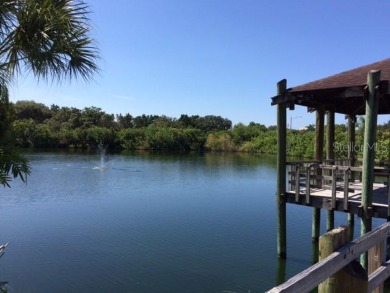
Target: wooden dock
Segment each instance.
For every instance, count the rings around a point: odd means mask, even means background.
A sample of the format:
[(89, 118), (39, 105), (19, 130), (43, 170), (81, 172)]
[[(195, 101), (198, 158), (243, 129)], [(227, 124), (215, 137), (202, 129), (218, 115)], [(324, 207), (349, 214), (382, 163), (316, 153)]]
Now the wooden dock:
[[(331, 165), (326, 162), (319, 164), (315, 162), (289, 162), (288, 181), (288, 187), (284, 196), (286, 203), (291, 203), (319, 208), (356, 214), (362, 216), (362, 192), (363, 186), (360, 179), (361, 177), (362, 168), (349, 166), (344, 161), (342, 165)], [(390, 172), (388, 168), (378, 166), (375, 170), (375, 175), (376, 181), (373, 185), (373, 201), (370, 213), (370, 217), (384, 218), (387, 219), (390, 215), (389, 203), (390, 199), (389, 185), (390, 177)]]
[[(272, 98), (271, 105), (276, 105), (277, 121), (277, 173), (276, 196), (277, 218), (277, 253), (279, 258), (283, 259), (287, 257), (287, 203), (303, 205), (312, 208), (312, 242), (318, 242), (320, 237), (321, 209), (326, 209), (326, 230), (331, 231), (334, 227), (334, 211), (340, 211), (348, 213), (348, 226), (354, 227), (355, 214), (360, 217), (360, 233), (363, 237), (372, 230), (372, 219), (376, 217), (390, 220), (390, 167), (376, 167), (375, 162), (377, 120), (379, 114), (390, 114), (390, 58), (384, 60), (363, 66), (291, 88), (287, 88), (287, 80), (283, 79), (277, 83), (277, 95)], [(298, 106), (307, 108), (307, 112), (315, 112), (315, 145), (313, 162), (301, 162), (287, 163), (287, 109), (292, 111)], [(345, 163), (335, 161), (335, 114), (342, 114), (348, 121), (348, 146), (345, 145), (349, 162)], [(362, 150), (362, 163), (360, 167), (356, 163), (356, 115), (364, 115), (364, 129), (363, 142), (360, 146)], [(368, 272), (370, 264), (377, 262), (377, 257), (369, 256), (367, 251), (360, 256), (361, 266)], [(327, 124), (325, 128), (325, 115), (327, 119)], [(384, 238), (390, 237), (388, 233)], [(303, 292), (299, 290), (290, 292)]]

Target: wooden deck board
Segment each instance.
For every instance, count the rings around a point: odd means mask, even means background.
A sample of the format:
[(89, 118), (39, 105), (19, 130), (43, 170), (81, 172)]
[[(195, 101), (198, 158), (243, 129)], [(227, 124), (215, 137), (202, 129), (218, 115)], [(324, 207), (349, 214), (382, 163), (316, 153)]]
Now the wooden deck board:
[[(330, 205), (332, 192), (332, 189), (326, 189), (310, 188), (310, 203), (308, 204), (305, 199), (306, 195), (306, 189), (301, 187), (298, 202), (296, 202), (295, 189), (286, 193), (286, 202), (323, 208), (327, 209), (331, 209)], [(336, 191), (336, 199), (337, 205), (335, 209), (336, 210), (355, 213), (355, 214), (359, 214), (361, 208), (362, 184), (361, 182), (353, 182), (349, 184), (348, 191), (348, 210), (344, 210), (342, 203), (344, 199), (343, 182), (338, 182), (337, 186), (339, 190)], [(373, 217), (387, 218), (388, 200), (388, 185), (381, 183), (374, 183), (373, 188), (374, 191), (373, 196)]]

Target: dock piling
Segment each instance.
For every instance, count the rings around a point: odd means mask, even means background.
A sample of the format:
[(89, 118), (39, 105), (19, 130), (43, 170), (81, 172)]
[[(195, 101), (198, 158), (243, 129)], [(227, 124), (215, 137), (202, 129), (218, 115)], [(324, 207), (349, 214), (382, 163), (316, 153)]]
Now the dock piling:
[[(368, 88), (368, 92), (366, 102), (365, 127), (364, 134), (363, 159), (362, 180), (362, 211), (363, 213), (361, 219), (361, 236), (372, 230), (372, 216), (370, 210), (372, 206), (374, 175), (375, 151), (377, 120), (378, 108), (378, 96), (376, 88), (380, 81), (381, 71), (375, 70), (371, 70), (368, 74), (367, 80)], [(368, 256), (366, 252), (361, 258), (361, 262), (364, 268), (368, 269)]]
[[(277, 192), (276, 196), (277, 204), (277, 253), (279, 258), (285, 259), (287, 254), (286, 247), (287, 238), (286, 217), (286, 204), (285, 200), (286, 184), (286, 135), (287, 137), (286, 128), (287, 128), (286, 121), (286, 103), (279, 103), (277, 106)], [(287, 87), (287, 81), (288, 80), (284, 79), (277, 83), (277, 94), (281, 95), (285, 94)]]
[[(326, 152), (326, 156), (327, 160), (333, 160), (335, 159), (334, 152), (335, 130), (335, 113), (331, 111), (327, 111), (327, 137)], [(331, 210), (327, 210), (327, 221), (326, 230), (329, 231), (333, 229), (334, 227), (334, 211), (333, 209)]]
[[(354, 260), (338, 272), (319, 285), (318, 290), (319, 293), (354, 292), (367, 292), (368, 282), (368, 278), (366, 272), (356, 260)], [(349, 233), (347, 227), (339, 227), (321, 236), (319, 242), (319, 260), (323, 260), (337, 250), (343, 245), (349, 241)]]
[[(316, 124), (315, 147), (315, 160), (321, 163), (323, 159), (324, 139), (324, 109), (317, 109), (316, 114)], [(321, 217), (320, 208), (313, 208), (312, 223), (312, 242), (318, 242), (320, 234), (320, 219)], [(319, 178), (322, 176), (321, 169), (318, 169), (317, 177)], [(322, 180), (318, 179), (317, 184), (320, 189), (322, 184)]]

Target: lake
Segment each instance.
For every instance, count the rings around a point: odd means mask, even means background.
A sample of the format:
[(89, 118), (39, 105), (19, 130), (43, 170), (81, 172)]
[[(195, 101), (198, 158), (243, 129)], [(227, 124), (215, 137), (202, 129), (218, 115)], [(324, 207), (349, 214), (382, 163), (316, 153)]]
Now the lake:
[[(60, 153), (27, 153), (32, 167), (32, 173), (26, 185), (19, 180), (13, 182), (10, 189), (2, 188), (0, 200), (0, 243), (11, 242), (0, 260), (0, 281), (6, 281), (10, 292), (151, 292), (159, 293), (186, 292), (218, 293), (223, 292), (249, 293), (262, 292), (272, 287), (285, 276), (290, 277), (309, 266), (312, 258), (311, 229), (311, 208), (288, 205), (288, 259), (286, 263), (278, 263), (276, 253), (276, 207), (275, 203), (276, 161), (274, 157), (238, 154), (156, 154), (144, 152), (105, 156), (102, 163), (100, 154)], [(345, 224), (347, 220), (346, 214), (336, 214), (336, 224)]]

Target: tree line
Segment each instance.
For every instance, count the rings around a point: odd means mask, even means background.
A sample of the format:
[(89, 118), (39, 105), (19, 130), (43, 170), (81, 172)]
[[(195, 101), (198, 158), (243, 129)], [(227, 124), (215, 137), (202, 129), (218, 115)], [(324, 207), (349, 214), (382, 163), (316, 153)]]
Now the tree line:
[(112, 149), (123, 149), (130, 150), (137, 149), (160, 150), (196, 150), (204, 148), (208, 133), (213, 132), (226, 131), (232, 128), (232, 122), (228, 119), (213, 115), (202, 116), (196, 115), (189, 116), (183, 114), (177, 119), (162, 115), (147, 115), (133, 116), (129, 114), (109, 114), (97, 107), (87, 107), (83, 109), (79, 109), (72, 107), (60, 107), (56, 105), (49, 106), (31, 101), (18, 101), (12, 105), (14, 118), (12, 126), (17, 143), (20, 147), (59, 148), (93, 148), (100, 144), (108, 145)]
[[(145, 115), (133, 116), (129, 113), (125, 114), (109, 114), (96, 107), (87, 107), (83, 109), (53, 105), (49, 107), (43, 104), (32, 101), (19, 101), (11, 105), (14, 117), (12, 128), (18, 145), (22, 147), (57, 148), (93, 148), (101, 144), (108, 145), (110, 149), (123, 150), (135, 150), (139, 149), (148, 150), (181, 151), (196, 150), (229, 151), (275, 154), (277, 149), (277, 139), (276, 126), (267, 127), (259, 123), (251, 122), (247, 125), (240, 123), (233, 125), (229, 119), (213, 115), (202, 116), (182, 114), (178, 119), (162, 115)], [(314, 157), (315, 126), (311, 125), (303, 130), (287, 130), (287, 156), (305, 158), (310, 159)], [(356, 142), (354, 146), (348, 145), (347, 126), (343, 124), (335, 126), (335, 143), (333, 147), (337, 158), (347, 158), (348, 148), (352, 148), (359, 157), (363, 150), (364, 120), (357, 128)], [(377, 159), (388, 160), (390, 151), (390, 122), (378, 126), (377, 141), (375, 148)]]

